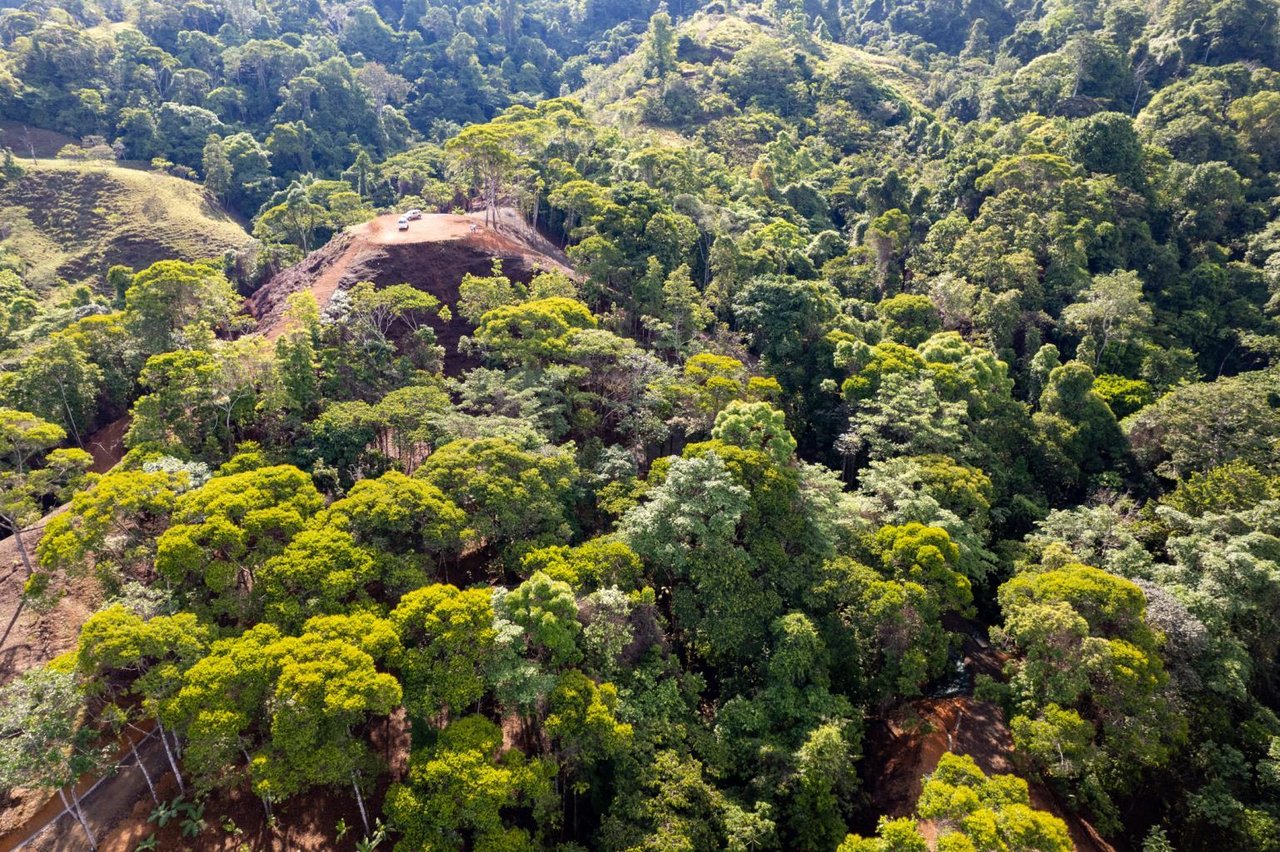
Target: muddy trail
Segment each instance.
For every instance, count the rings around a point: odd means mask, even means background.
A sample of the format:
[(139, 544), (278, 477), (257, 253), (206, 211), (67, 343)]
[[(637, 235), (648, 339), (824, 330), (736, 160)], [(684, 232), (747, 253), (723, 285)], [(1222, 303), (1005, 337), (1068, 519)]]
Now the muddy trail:
[[(406, 282), (435, 296), (442, 304), (453, 306), (457, 301), (459, 284), (465, 274), (489, 275), (494, 259), (501, 260), (504, 274), (515, 280), (526, 282), (540, 271), (553, 270), (573, 275), (564, 254), (510, 211), (503, 211), (495, 225), (485, 225), (483, 215), (426, 214), (403, 231), (397, 229), (398, 214), (387, 214), (347, 230), (294, 266), (277, 274), (249, 299), (250, 312), (258, 319), (260, 332), (273, 341), (287, 330), (286, 299), (293, 293), (309, 289), (322, 312), (336, 292), (366, 279), (382, 287)], [(445, 351), (444, 372), (452, 376), (475, 364), (458, 350), (458, 340), (473, 329), (455, 310), (449, 322), (433, 321), (432, 326)]]

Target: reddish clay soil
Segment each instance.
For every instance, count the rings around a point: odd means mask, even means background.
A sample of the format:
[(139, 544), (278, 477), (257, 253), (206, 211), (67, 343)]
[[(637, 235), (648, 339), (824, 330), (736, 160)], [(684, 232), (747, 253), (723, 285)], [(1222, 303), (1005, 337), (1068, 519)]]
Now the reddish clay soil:
[[(6, 683), (27, 669), (44, 664), (56, 656), (74, 647), (80, 626), (98, 604), (100, 594), (95, 583), (88, 578), (73, 581), (66, 592), (49, 611), (40, 612), (24, 606), (8, 633), (0, 641), (0, 683)], [(6, 630), (22, 602), (22, 592), (26, 577), (15, 539), (11, 536), (0, 540), (0, 631)], [(92, 471), (102, 474), (119, 462), (124, 453), (123, 438), (131, 421), (126, 417), (109, 424), (93, 434), (84, 443), (94, 460)], [(31, 560), (35, 559), (35, 548), (49, 519), (65, 511), (66, 506), (59, 506), (23, 532), (23, 540)]]
[[(261, 801), (244, 789), (209, 797), (203, 815), (205, 827), (195, 838), (182, 836), (181, 819), (172, 820), (163, 830), (147, 820), (155, 806), (147, 796), (137, 800), (105, 838), (99, 840), (100, 852), (131, 852), (150, 835), (157, 836), (157, 850), (181, 850), (193, 852), (235, 852), (240, 849), (298, 852), (327, 852), (331, 850), (352, 850), (363, 833), (358, 807), (349, 791), (316, 790), (274, 807), (276, 827), (268, 826)], [(161, 796), (170, 801), (179, 794), (176, 783), (170, 775), (161, 786)], [(377, 797), (366, 800), (366, 807), (374, 808), (371, 814), (379, 813), (384, 790), (379, 790)], [(337, 836), (339, 819), (349, 827), (340, 841)], [(68, 842), (73, 840), (73, 834), (65, 832)], [(64, 846), (69, 849), (84, 847)]]
[[(0, 647), (0, 683), (6, 683), (28, 669), (43, 665), (57, 656), (75, 647), (80, 626), (98, 607), (102, 596), (97, 584), (92, 578), (78, 578), (72, 582), (51, 609), (41, 611), (25, 605)], [(25, 572), (19, 562), (16, 549), (11, 538), (0, 542), (0, 623), (0, 630), (8, 626), (22, 601)], [(23, 537), (31, 549), (43, 527), (43, 520)], [(47, 515), (45, 520), (64, 511), (64, 506)]]
[[(350, 787), (314, 790), (274, 806), (275, 826), (268, 825), (262, 802), (245, 789), (216, 793), (208, 799), (203, 815), (208, 827), (195, 838), (183, 837), (177, 820), (162, 829), (147, 821), (154, 805), (144, 793), (99, 842), (101, 852), (131, 852), (140, 841), (155, 833), (159, 849), (198, 852), (234, 852), (244, 844), (247, 849), (298, 852), (322, 852), (354, 849), (363, 832), (359, 809)], [(365, 802), (371, 823), (381, 811), (388, 784), (402, 779), (407, 771), (411, 728), (401, 709), (370, 731), (370, 741), (391, 770)], [(171, 799), (178, 795), (177, 785), (170, 774), (161, 786), (161, 798)], [(337, 828), (341, 819), (349, 829), (339, 840)]]
[[(44, 663), (74, 646), (80, 625), (97, 604), (96, 583), (86, 580), (73, 582), (68, 594), (64, 595), (51, 610), (42, 613), (24, 608), (10, 631), (0, 642), (0, 683), (6, 683), (21, 672)], [(0, 540), (0, 632), (5, 629), (19, 606), (26, 577), (15, 539), (11, 536)], [(124, 455), (123, 439), (131, 420), (126, 416), (102, 428), (84, 442), (94, 461), (91, 471), (102, 474), (116, 465)], [(65, 505), (54, 509), (22, 533), (30, 560), (35, 560), (35, 549), (49, 520), (67, 509)]]
[(54, 131), (25, 126), (19, 122), (7, 121), (0, 123), (0, 147), (10, 148), (19, 161), (30, 157), (33, 147), (36, 158), (53, 158), (65, 146), (71, 144), (79, 144), (79, 140), (67, 135)]
[[(497, 226), (484, 224), (484, 215), (425, 214), (405, 231), (397, 230), (397, 214), (383, 215), (361, 225), (354, 226), (294, 266), (277, 274), (249, 299), (249, 306), (266, 338), (274, 340), (286, 330), (285, 303), (290, 294), (309, 288), (322, 311), (336, 291), (367, 279), (382, 287), (405, 282), (432, 294), (447, 306), (456, 304), (459, 284), (464, 274), (488, 275), (495, 258), (502, 260), (504, 275), (526, 282), (540, 270), (554, 270), (573, 274), (563, 253), (508, 211), (504, 211)], [(433, 322), (439, 343), (445, 348), (445, 373), (454, 375), (472, 364), (458, 352), (458, 340), (473, 328), (455, 312), (449, 323)]]
[[(884, 718), (873, 723), (868, 736), (865, 783), (870, 791), (871, 807), (877, 813), (898, 817), (910, 815), (922, 788), (924, 778), (935, 769), (942, 755), (948, 752), (971, 756), (986, 774), (1020, 774), (1013, 761), (1014, 745), (1002, 711), (997, 705), (966, 696), (941, 699), (925, 699), (898, 706)], [(1027, 778), (1032, 806), (1062, 818), (1066, 823), (1075, 847), (1080, 852), (1116, 852), (1088, 822), (1068, 809), (1050, 789), (1036, 779)]]
[[(869, 725), (863, 769), (864, 786), (869, 792), (871, 812), (897, 817), (911, 815), (926, 777), (947, 751), (970, 756), (986, 774), (1021, 774), (1014, 762), (1014, 743), (1000, 706), (964, 695), (941, 698), (924, 699), (898, 704)], [(1064, 819), (1078, 852), (1116, 852), (1086, 820), (1066, 807), (1050, 788), (1037, 779), (1026, 776), (1032, 805)], [(947, 626), (965, 634), (963, 663), (972, 675), (984, 674), (1001, 679), (1006, 657), (979, 636), (982, 629), (973, 622), (954, 621)], [(927, 836), (933, 839), (933, 826), (921, 825)], [(874, 831), (874, 824), (857, 827), (864, 833)]]
[[(89, 773), (82, 776), (76, 784), (76, 793), (91, 829), (99, 837), (140, 799), (151, 802), (144, 778), (136, 769), (135, 755), (144, 762), (155, 781), (169, 772), (163, 748), (147, 723), (139, 728), (128, 730), (105, 745), (111, 745), (112, 761), (119, 768), (115, 774)], [(50, 852), (85, 848), (86, 842), (83, 830), (70, 814), (65, 813), (62, 799), (55, 795), (33, 810), (30, 796), (13, 794), (12, 799), (24, 806), (20, 808), (5, 807), (5, 824), (10, 825), (20, 812), (27, 818), (0, 833), (0, 852), (9, 852), (25, 842), (25, 848), (38, 852)]]
[(93, 456), (94, 462), (92, 471), (96, 473), (105, 473), (117, 464), (124, 457), (124, 438), (131, 424), (131, 417), (126, 415), (95, 432), (86, 440), (85, 449)]
[[(27, 670), (44, 664), (75, 647), (80, 627), (101, 603), (101, 591), (94, 579), (87, 577), (73, 580), (50, 609), (39, 610), (23, 604), (22, 594), (26, 577), (15, 539), (11, 536), (0, 541), (0, 632), (9, 629), (0, 641), (0, 684), (6, 683)], [(91, 435), (84, 444), (94, 458), (93, 472), (106, 472), (123, 457), (123, 436), (129, 425), (129, 418), (122, 418)], [(47, 795), (25, 792), (0, 798), (0, 835), (31, 819), (48, 801)], [(47, 521), (66, 510), (65, 504), (51, 511), (24, 532), (23, 540), (31, 560)]]
[[(204, 828), (196, 837), (183, 837), (180, 817), (162, 828), (149, 820), (155, 806), (137, 769), (126, 768), (102, 781), (82, 803), (102, 852), (130, 852), (149, 836), (156, 835), (158, 849), (197, 852), (233, 852), (240, 849), (310, 852), (352, 849), (364, 833), (360, 813), (350, 787), (316, 790), (274, 806), (275, 825), (269, 824), (261, 801), (245, 789), (214, 793), (205, 801)], [(402, 709), (370, 731), (370, 741), (391, 770), (364, 802), (371, 821), (380, 813), (388, 785), (405, 777), (410, 743), (409, 725)], [(66, 815), (53, 826), (41, 832), (29, 848), (37, 852), (68, 852), (85, 849), (85, 838), (79, 825)], [(155, 736), (143, 743), (143, 758), (151, 769), (160, 799), (170, 801), (182, 795)], [(17, 827), (0, 836), (0, 852), (7, 852), (61, 813), (62, 805), (56, 798), (29, 814)], [(77, 785), (82, 797), (98, 780), (87, 776)], [(340, 819), (348, 828), (339, 839), (338, 828)], [(119, 758), (128, 755), (127, 744), (120, 747)]]

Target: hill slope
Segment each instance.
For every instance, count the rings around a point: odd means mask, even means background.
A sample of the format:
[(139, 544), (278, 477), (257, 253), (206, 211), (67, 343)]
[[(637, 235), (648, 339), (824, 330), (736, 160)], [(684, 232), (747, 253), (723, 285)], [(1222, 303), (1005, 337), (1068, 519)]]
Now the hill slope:
[(0, 187), (0, 253), (16, 256), (23, 270), (23, 277), (36, 291), (46, 291), (61, 283), (97, 283), (110, 265), (123, 264), (138, 269), (162, 259), (177, 258), (191, 260), (210, 257), (243, 246), (251, 239), (242, 226), (206, 196), (201, 186), (172, 176), (111, 165), (42, 160), (36, 165), (24, 162), (25, 175)]
[[(249, 300), (250, 311), (258, 318), (260, 330), (272, 340), (285, 330), (283, 312), (288, 295), (309, 288), (322, 311), (335, 292), (365, 279), (381, 286), (408, 283), (435, 296), (445, 305), (457, 303), (459, 283), (465, 274), (489, 275), (494, 258), (502, 261), (504, 273), (516, 280), (527, 281), (540, 270), (555, 270), (573, 275), (560, 250), (523, 224), (512, 211), (504, 211), (501, 228), (484, 227), (482, 215), (426, 214), (403, 233), (396, 228), (397, 214), (387, 214), (349, 229), (296, 265), (275, 276)], [(464, 365), (457, 350), (458, 337), (471, 331), (469, 324), (456, 313), (449, 322), (435, 329), (446, 352), (445, 373), (454, 374)]]
[[(806, 66), (822, 75), (837, 76), (844, 67), (861, 76), (868, 102), (852, 105), (864, 111), (880, 102), (899, 105), (906, 112), (928, 114), (924, 102), (929, 86), (929, 74), (917, 61), (905, 56), (887, 56), (827, 39), (807, 39), (799, 49), (776, 24), (761, 14), (741, 15), (702, 11), (677, 24), (674, 33), (677, 60), (672, 77), (658, 82), (653, 76), (646, 44), (611, 64), (591, 66), (578, 94), (602, 119), (630, 127), (638, 126), (658, 132), (667, 144), (679, 144), (670, 131), (677, 130), (690, 134), (702, 128), (707, 118), (726, 105), (708, 97), (707, 85), (718, 75), (722, 77), (741, 52), (751, 53), (763, 42), (772, 42), (788, 56), (803, 55)], [(692, 122), (689, 115), (658, 117), (648, 102), (664, 100), (673, 84), (687, 89), (705, 113)]]

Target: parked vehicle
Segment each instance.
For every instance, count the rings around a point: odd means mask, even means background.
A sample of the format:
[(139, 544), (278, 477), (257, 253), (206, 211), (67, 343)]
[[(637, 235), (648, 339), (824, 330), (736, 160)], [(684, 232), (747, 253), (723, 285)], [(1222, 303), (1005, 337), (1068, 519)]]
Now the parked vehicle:
[(421, 219), (422, 215), (422, 210), (415, 208), (410, 210), (405, 214), (405, 218), (411, 221)]
[(409, 220), (407, 216), (401, 216), (398, 220), (398, 230), (403, 231), (408, 230), (409, 226)]

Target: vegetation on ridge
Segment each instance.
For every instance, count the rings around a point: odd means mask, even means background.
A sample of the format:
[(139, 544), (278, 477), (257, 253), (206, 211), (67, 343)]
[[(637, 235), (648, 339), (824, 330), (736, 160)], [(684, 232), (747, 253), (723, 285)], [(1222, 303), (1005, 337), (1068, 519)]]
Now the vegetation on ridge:
[[(324, 843), (426, 849), (1058, 850), (1089, 842), (1085, 822), (1124, 849), (1280, 849), (1280, 416), (1280, 47), (1275, 0), (948, 5), (931, 1), (726, 3), (517, 0), (235, 4), (124, 2), (26, 5), (0, 12), (0, 114), (81, 138), (61, 159), (128, 161), (131, 178), (197, 191), (251, 223), (245, 248), (115, 266), (116, 236), (69, 264), (22, 252), (1, 255), (0, 522), (18, 534), (55, 505), (41, 536), (15, 536), (32, 608), (89, 584), (105, 596), (68, 654), (9, 683), (0, 697), (0, 780), (50, 791), (99, 763), (96, 749), (114, 729), (156, 724), (184, 793), (220, 807), (250, 792), (269, 844), (287, 807), (323, 792), (355, 805)], [(463, 210), (509, 208), (563, 250), (574, 271), (458, 273), (458, 298), (355, 282), (322, 304), (296, 293), (278, 340), (259, 334), (241, 304), (269, 275), (380, 210)], [(878, 807), (877, 768), (913, 737), (889, 743), (877, 724), (941, 699), (965, 650), (985, 665), (956, 711), (984, 702), (1016, 777), (954, 753), (925, 768), (918, 799)], [(55, 177), (92, 175), (94, 166), (26, 167), (18, 150), (4, 158), (0, 197), (22, 199)], [(86, 474), (85, 441), (128, 412), (127, 454), (108, 474)], [(457, 239), (483, 254), (489, 225)], [(440, 331), (457, 315), (468, 331), (456, 345)]]

